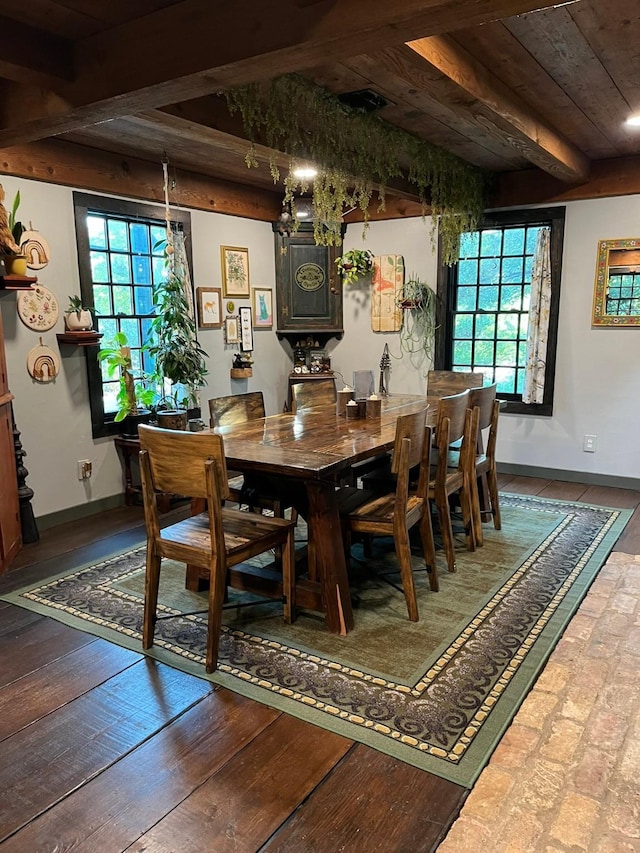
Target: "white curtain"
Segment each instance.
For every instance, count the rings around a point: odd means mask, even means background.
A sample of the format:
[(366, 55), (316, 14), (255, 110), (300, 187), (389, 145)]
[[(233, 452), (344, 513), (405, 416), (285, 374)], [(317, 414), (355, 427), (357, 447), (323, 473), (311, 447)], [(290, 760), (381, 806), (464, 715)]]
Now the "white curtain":
[(550, 234), (550, 228), (546, 227), (540, 229), (533, 261), (525, 376), (523, 395), (523, 403), (543, 403), (551, 293)]

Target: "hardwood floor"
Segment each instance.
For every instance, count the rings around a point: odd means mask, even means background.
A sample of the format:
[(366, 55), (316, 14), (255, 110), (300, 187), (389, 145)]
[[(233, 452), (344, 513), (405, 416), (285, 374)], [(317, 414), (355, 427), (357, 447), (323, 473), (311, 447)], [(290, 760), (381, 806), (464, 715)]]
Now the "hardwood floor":
[[(466, 797), (465, 789), (358, 744), (196, 678), (27, 610), (0, 601), (0, 791), (0, 845), (2, 853), (74, 850), (94, 853), (182, 851), (308, 852), (435, 851)], [(43, 532), (40, 541), (24, 548), (9, 571), (0, 580), (0, 593), (118, 551), (143, 540), (142, 512), (136, 508), (124, 508)], [(640, 554), (640, 492), (521, 477), (501, 477), (500, 490), (637, 509), (614, 550)]]

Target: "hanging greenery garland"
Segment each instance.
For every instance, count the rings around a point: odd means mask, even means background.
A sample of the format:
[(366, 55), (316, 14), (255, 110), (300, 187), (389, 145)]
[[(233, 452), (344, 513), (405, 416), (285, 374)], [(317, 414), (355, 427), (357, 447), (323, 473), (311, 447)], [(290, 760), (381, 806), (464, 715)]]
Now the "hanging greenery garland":
[[(462, 161), (452, 154), (384, 121), (377, 115), (356, 110), (341, 103), (335, 96), (297, 74), (278, 77), (264, 84), (257, 83), (231, 89), (225, 93), (230, 112), (240, 112), (246, 133), (253, 142), (245, 157), (248, 167), (258, 166), (253, 144), (259, 141), (276, 151), (285, 152), (292, 158), (289, 171), (284, 180), (285, 192), (284, 204), (295, 203), (295, 194), (308, 192), (308, 181), (295, 178), (292, 167), (295, 160), (312, 160), (320, 171), (313, 182), (314, 236), (318, 245), (337, 245), (340, 241), (342, 214), (346, 209), (357, 208), (362, 212), (366, 228), (372, 196), (377, 193), (379, 210), (385, 210), (384, 187), (394, 178), (403, 177), (415, 187), (425, 213), (431, 211), (434, 231), (439, 227), (444, 262), (456, 262), (460, 233), (475, 229), (485, 207), (485, 196), (488, 186), (487, 173)], [(272, 158), (269, 166), (275, 183), (280, 179), (279, 169)]]

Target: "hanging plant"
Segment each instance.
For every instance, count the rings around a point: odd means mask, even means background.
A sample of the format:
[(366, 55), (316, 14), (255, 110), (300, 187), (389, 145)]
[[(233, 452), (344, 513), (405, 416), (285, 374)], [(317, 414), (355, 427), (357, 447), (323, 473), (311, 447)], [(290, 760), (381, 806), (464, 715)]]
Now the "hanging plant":
[(152, 293), (156, 314), (150, 325), (143, 348), (148, 352), (153, 360), (155, 368), (153, 379), (159, 391), (158, 408), (186, 409), (190, 405), (198, 406), (198, 389), (206, 384), (207, 371), (205, 358), (207, 354), (198, 343), (190, 276), (183, 232), (171, 224), (168, 190), (169, 184), (167, 158), (162, 161), (165, 206), (166, 238), (153, 248), (163, 247), (165, 260), (165, 275), (153, 284)]
[(335, 259), (335, 263), (345, 285), (350, 284), (367, 275), (372, 271), (373, 267), (374, 255), (370, 250), (360, 250), (354, 249), (346, 252), (341, 256)]
[(401, 355), (407, 354), (415, 367), (420, 367), (426, 361), (432, 362), (434, 353), (436, 332), (438, 328), (436, 318), (437, 294), (429, 285), (419, 279), (415, 274), (411, 274), (410, 278), (406, 281), (397, 297), (397, 303), (403, 310), (403, 320), (399, 336)]
[[(446, 263), (456, 262), (460, 234), (475, 229), (485, 206), (485, 193), (488, 185), (486, 173), (449, 153), (383, 120), (375, 114), (358, 111), (342, 104), (333, 94), (294, 74), (278, 77), (264, 84), (257, 83), (232, 89), (225, 93), (230, 112), (240, 111), (246, 134), (252, 142), (245, 159), (250, 168), (258, 165), (253, 145), (258, 142), (292, 157), (289, 172), (284, 180), (285, 204), (294, 201), (296, 191), (303, 195), (309, 182), (295, 177), (292, 168), (296, 160), (312, 160), (320, 170), (313, 182), (314, 235), (317, 245), (340, 245), (342, 216), (346, 209), (359, 208), (367, 226), (370, 204), (375, 192), (381, 212), (385, 209), (384, 187), (394, 178), (403, 177), (415, 187), (425, 214), (430, 211), (441, 238), (443, 258)], [(279, 169), (272, 158), (270, 168), (275, 183), (280, 179)]]

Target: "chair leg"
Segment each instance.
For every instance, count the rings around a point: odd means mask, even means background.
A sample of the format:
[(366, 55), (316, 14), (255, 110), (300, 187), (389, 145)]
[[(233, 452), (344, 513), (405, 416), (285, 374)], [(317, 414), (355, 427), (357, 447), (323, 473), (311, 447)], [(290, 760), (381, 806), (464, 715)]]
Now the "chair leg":
[(488, 484), (491, 506), (491, 510), (493, 517), (494, 528), (497, 530), (501, 530), (501, 519), (497, 481), (497, 477), (495, 469), (490, 469), (487, 474)]
[(373, 534), (364, 533), (362, 538), (363, 546), (363, 553), (364, 557), (369, 558), (373, 557)]
[(439, 583), (436, 560), (435, 545), (431, 520), (429, 503), (426, 500), (419, 528), (425, 562), (429, 576), (430, 589), (435, 592), (439, 591)]
[(210, 577), (208, 607), (208, 623), (206, 647), (206, 660), (205, 667), (207, 674), (215, 671), (217, 667), (222, 619), (222, 607), (226, 582), (226, 570), (223, 569), (218, 560), (214, 558), (209, 566)]
[(144, 612), (143, 619), (142, 643), (143, 649), (152, 648), (154, 636), (156, 619), (161, 557), (155, 551), (152, 542), (147, 542), (147, 548), (145, 582)]
[(293, 622), (293, 610), (295, 602), (295, 555), (294, 528), (290, 527), (285, 545), (281, 547), (282, 555), (282, 578), (284, 603), (283, 610), (283, 615), (285, 623), (290, 624)]
[(467, 548), (470, 551), (476, 551), (475, 525), (474, 520), (474, 504), (472, 492), (473, 486), (466, 484), (460, 489), (460, 501)]
[(470, 496), (472, 522), (475, 545), (479, 547), (483, 545), (483, 537), (482, 520), (480, 506), (480, 499), (478, 489), (478, 480), (474, 475), (470, 479)]
[(436, 499), (436, 504), (440, 526), (443, 547), (447, 561), (448, 571), (452, 573), (456, 571), (455, 554), (455, 548), (448, 499), (446, 495), (443, 501)]
[(401, 579), (408, 612), (409, 620), (415, 622), (419, 621), (418, 609), (415, 589), (409, 537), (407, 529), (403, 528), (394, 534), (395, 546), (396, 553), (400, 568)]
[(483, 522), (487, 522), (491, 520), (492, 511), (491, 510), (491, 502), (487, 474), (483, 472), (477, 478), (477, 486), (481, 516)]

